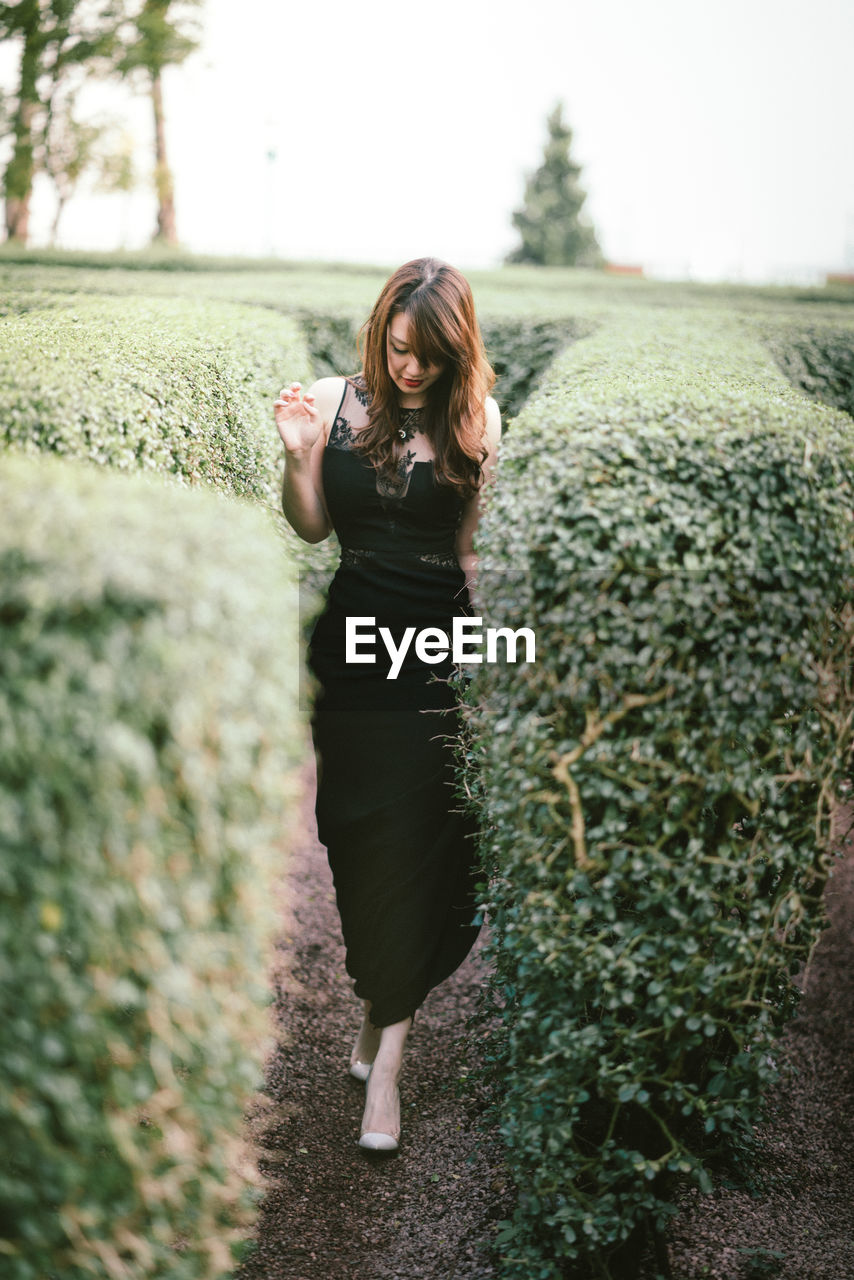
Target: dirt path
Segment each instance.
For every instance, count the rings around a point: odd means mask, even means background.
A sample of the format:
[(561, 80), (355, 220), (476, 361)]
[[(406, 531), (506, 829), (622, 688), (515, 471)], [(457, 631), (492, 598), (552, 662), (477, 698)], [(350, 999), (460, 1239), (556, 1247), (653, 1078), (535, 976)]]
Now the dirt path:
[[(457, 1038), (474, 1006), (484, 970), (478, 952), (423, 1005), (412, 1034), (401, 1091), (403, 1136), (400, 1155), (384, 1161), (364, 1157), (357, 1145), (364, 1089), (346, 1073), (347, 1060), (360, 1016), (344, 966), (344, 955), (325, 852), (315, 839), (312, 777), (307, 771), (300, 834), (288, 879), (292, 914), (281, 942), (276, 1011), (285, 1035), (267, 1071), (274, 1118), (264, 1137), (271, 1185), (260, 1216), (258, 1251), (239, 1273), (239, 1280), (490, 1280), (498, 1274), (488, 1252), (497, 1220), (509, 1213), (511, 1196), (497, 1140), (479, 1135), (480, 1101), (473, 1091), (456, 1089), (464, 1060)], [(671, 1235), (670, 1253), (675, 1280), (762, 1280), (854, 1280), (854, 856), (835, 875), (828, 897), (832, 922), (814, 957), (801, 1011), (784, 1038), (780, 1056), (798, 1072), (778, 1085), (772, 1100), (772, 1122), (762, 1138), (774, 1184), (758, 1200), (733, 1191), (689, 1199)]]
[(825, 893), (830, 923), (812, 958), (799, 1011), (781, 1039), (779, 1061), (794, 1070), (780, 1081), (770, 1099), (770, 1121), (763, 1133), (764, 1168), (772, 1183), (756, 1200), (743, 1193), (721, 1192), (712, 1197), (694, 1197), (672, 1238), (671, 1255), (677, 1280), (759, 1280), (763, 1277), (781, 1277), (785, 1280), (854, 1280), (854, 840), (850, 831), (854, 809), (839, 817), (839, 830), (848, 830), (845, 861), (838, 865)]
[(317, 843), (313, 812), (314, 777), (307, 772), (300, 836), (292, 858), (289, 888), (293, 916), (282, 940), (277, 1013), (286, 1036), (268, 1069), (268, 1090), (275, 1102), (275, 1122), (264, 1138), (269, 1160), (266, 1170), (276, 1181), (261, 1211), (258, 1255), (240, 1271), (240, 1280), (475, 1280), (494, 1275), (483, 1248), (494, 1236), (494, 1223), (509, 1209), (497, 1144), (479, 1134), (479, 1098), (456, 1088), (464, 1065), (458, 1038), (474, 1007), (484, 971), (477, 952), (423, 1004), (410, 1037), (401, 1093), (403, 1131), (400, 1154), (389, 1159), (366, 1157), (357, 1146), (365, 1088), (346, 1073), (349, 1055), (362, 1012), (344, 968), (344, 951), (325, 850)]

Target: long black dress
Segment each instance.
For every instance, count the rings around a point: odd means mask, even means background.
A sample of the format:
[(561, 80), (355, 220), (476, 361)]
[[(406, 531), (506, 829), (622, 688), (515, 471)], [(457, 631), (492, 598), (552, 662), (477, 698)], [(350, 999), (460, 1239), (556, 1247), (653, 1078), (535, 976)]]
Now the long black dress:
[[(346, 949), (346, 964), (358, 997), (370, 999), (373, 1024), (383, 1027), (413, 1015), (430, 990), (457, 969), (476, 939), (474, 825), (455, 795), (452, 738), (458, 731), (450, 659), (428, 666), (410, 648), (397, 679), (388, 678), (390, 662), (378, 628), (388, 626), (398, 644), (405, 628), (437, 627), (450, 636), (453, 616), (469, 613), (465, 581), (453, 548), (462, 503), (454, 491), (435, 482), (433, 463), (422, 456), (430, 445), (422, 435), (402, 443), (398, 474), (389, 483), (353, 445), (354, 434), (367, 425), (369, 399), (362, 380), (349, 378), (324, 453), (322, 474), (327, 508), (341, 544), (341, 559), (310, 642), (309, 664), (318, 682), (311, 724), (319, 767), (316, 810), (319, 838), (327, 847)], [(375, 664), (345, 662), (345, 618), (374, 618), (360, 630), (375, 634)]]

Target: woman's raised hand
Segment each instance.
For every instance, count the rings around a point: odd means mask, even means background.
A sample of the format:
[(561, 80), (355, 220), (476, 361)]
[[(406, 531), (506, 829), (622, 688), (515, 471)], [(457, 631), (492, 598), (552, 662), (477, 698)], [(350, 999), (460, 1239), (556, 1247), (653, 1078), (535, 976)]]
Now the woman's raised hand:
[(288, 453), (300, 454), (308, 452), (318, 439), (322, 426), (313, 395), (309, 391), (301, 399), (301, 384), (294, 382), (288, 388), (284, 388), (274, 403), (274, 412), (277, 429)]

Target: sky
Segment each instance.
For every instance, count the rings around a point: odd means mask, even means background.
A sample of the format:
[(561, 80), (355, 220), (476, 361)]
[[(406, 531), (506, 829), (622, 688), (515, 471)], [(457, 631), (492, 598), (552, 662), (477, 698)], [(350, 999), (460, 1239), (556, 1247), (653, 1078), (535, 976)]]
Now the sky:
[[(805, 281), (854, 266), (854, 3), (841, 0), (594, 0), (435, 0), (419, 6), (399, 0), (203, 0), (203, 46), (164, 78), (169, 153), (175, 176), (179, 238), (191, 251), (392, 264), (428, 253), (465, 268), (496, 266), (517, 241), (510, 217), (522, 201), (525, 177), (540, 163), (550, 109), (561, 100), (588, 197), (585, 207), (607, 259), (668, 278)], [(64, 211), (59, 243), (68, 248), (141, 247), (154, 230), (154, 199), (149, 185), (129, 197), (80, 191)], [(140, 166), (151, 170), (151, 107), (144, 95), (100, 84), (87, 91), (86, 110), (119, 115), (135, 140)], [(46, 243), (54, 205), (47, 179), (40, 179), (33, 205), (33, 243)], [(10, 90), (15, 78), (14, 49), (0, 50), (0, 85)]]

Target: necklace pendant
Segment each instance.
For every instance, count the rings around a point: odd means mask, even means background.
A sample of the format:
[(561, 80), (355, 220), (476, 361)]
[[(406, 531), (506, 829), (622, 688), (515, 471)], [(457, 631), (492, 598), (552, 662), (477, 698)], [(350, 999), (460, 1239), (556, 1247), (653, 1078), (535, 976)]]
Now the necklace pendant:
[(410, 409), (403, 407), (400, 412), (400, 424), (397, 433), (402, 441), (407, 442), (415, 435), (420, 428), (421, 416), (421, 411), (420, 407)]

